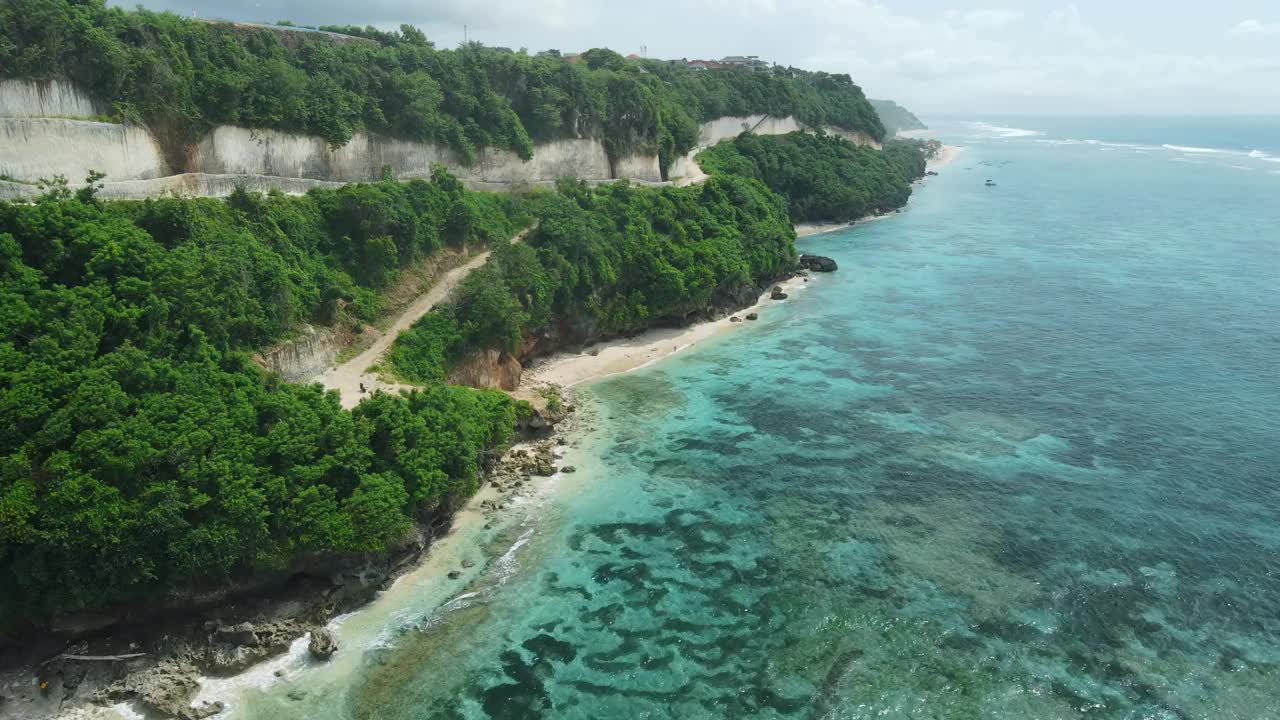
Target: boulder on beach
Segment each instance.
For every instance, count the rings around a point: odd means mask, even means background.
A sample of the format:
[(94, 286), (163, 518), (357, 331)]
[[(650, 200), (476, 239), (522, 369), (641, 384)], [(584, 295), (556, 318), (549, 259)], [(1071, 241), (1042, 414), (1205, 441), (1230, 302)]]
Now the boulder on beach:
[(205, 669), (222, 674), (229, 674), (238, 672), (256, 663), (286, 651), (293, 640), (304, 633), (305, 628), (296, 620), (282, 620), (273, 622), (254, 623), (246, 622), (229, 625), (213, 624), (208, 640), (203, 649), (202, 663)]
[(756, 313), (751, 313), (746, 315), (746, 320), (750, 321), (754, 321), (758, 319), (758, 314)]
[(337, 651), (338, 647), (337, 641), (329, 630), (325, 628), (316, 628), (311, 631), (308, 649), (312, 657), (321, 660), (327, 660)]
[(218, 626), (214, 632), (215, 639), (237, 645), (257, 646), (258, 642), (255, 626), (249, 622), (243, 622), (239, 624)]
[(144, 671), (133, 673), (94, 694), (93, 701), (102, 704), (112, 703), (130, 699), (138, 701), (146, 710), (159, 715), (182, 718), (203, 718), (220, 712), (223, 708), (221, 703), (205, 703), (199, 708), (190, 707), (192, 700), (199, 689), (198, 672), (195, 666), (188, 662), (168, 659)]
[(781, 286), (775, 286), (772, 290), (770, 297), (774, 300), (780, 300), (785, 299), (789, 296), (782, 290)]
[(741, 318), (735, 315), (730, 318), (730, 322), (733, 323), (738, 323), (743, 322)]
[(832, 258), (814, 255), (802, 254), (799, 258), (799, 265), (808, 270), (815, 272), (835, 272), (838, 268), (837, 264)]

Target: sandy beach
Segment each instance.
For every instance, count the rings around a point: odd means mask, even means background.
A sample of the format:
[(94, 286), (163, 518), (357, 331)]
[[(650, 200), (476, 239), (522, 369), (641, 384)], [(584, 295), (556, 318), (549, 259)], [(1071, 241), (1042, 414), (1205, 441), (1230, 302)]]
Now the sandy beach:
[(937, 154), (932, 158), (927, 161), (927, 170), (932, 171), (936, 171), (950, 164), (960, 155), (963, 150), (963, 146), (943, 145)]
[[(583, 382), (634, 370), (673, 354), (727, 331), (750, 324), (745, 318), (741, 323), (732, 323), (729, 316), (715, 321), (698, 323), (685, 328), (669, 328), (652, 330), (632, 338), (602, 343), (589, 350), (598, 352), (594, 355), (586, 353), (559, 354), (540, 362), (525, 372), (519, 392), (532, 392), (532, 388), (549, 383), (568, 388)], [(772, 305), (787, 302), (770, 300), (768, 290), (754, 304), (733, 314), (740, 318)], [(801, 276), (778, 283), (788, 294), (803, 290), (807, 284)]]
[(850, 223), (820, 222), (815, 223), (799, 223), (794, 225), (795, 230), (797, 237), (805, 237), (822, 234), (835, 231), (847, 227)]

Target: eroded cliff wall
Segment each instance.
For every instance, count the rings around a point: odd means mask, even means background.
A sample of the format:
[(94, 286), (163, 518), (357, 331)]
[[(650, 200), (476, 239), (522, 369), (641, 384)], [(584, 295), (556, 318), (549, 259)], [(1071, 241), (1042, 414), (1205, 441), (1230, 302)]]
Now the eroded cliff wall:
[[(696, 155), (703, 150), (720, 142), (733, 139), (746, 130), (761, 135), (781, 135), (806, 129), (793, 117), (779, 117), (757, 114), (758, 115), (725, 117), (703, 123), (700, 130), (698, 145), (686, 155), (675, 160), (668, 172), (668, 177), (680, 184), (700, 182), (705, 177), (695, 160)], [(873, 138), (865, 134), (827, 126), (825, 132), (838, 135), (857, 144), (881, 149), (881, 144)]]
[(70, 84), (57, 81), (5, 81), (0, 84), (0, 176), (0, 199), (30, 198), (39, 193), (33, 182), (59, 174), (78, 184), (92, 169), (107, 174), (103, 198), (140, 198), (168, 194), (223, 196), (240, 184), (257, 190), (277, 187), (286, 192), (304, 192), (311, 187), (380, 179), (385, 172), (402, 179), (429, 176), (432, 165), (442, 164), (471, 188), (501, 190), (552, 184), (558, 177), (573, 176), (593, 183), (623, 178), (647, 183), (662, 181), (657, 155), (637, 154), (611, 164), (601, 141), (585, 138), (557, 140), (536, 145), (533, 157), (526, 161), (510, 151), (490, 148), (480, 150), (469, 165), (452, 148), (358, 133), (343, 147), (331, 148), (323, 138), (273, 131), (219, 125), (194, 147), (177, 148), (167, 156), (185, 158), (183, 167), (170, 167), (160, 143), (145, 126), (90, 121), (102, 108)]
[(308, 379), (333, 366), (336, 362), (338, 343), (332, 330), (325, 328), (318, 329), (308, 325), (304, 327), (301, 336), (279, 344), (259, 354), (256, 358), (263, 368), (277, 373), (290, 382), (298, 382)]
[(92, 119), (106, 110), (70, 83), (56, 79), (36, 81), (16, 80), (0, 80), (0, 117), (57, 117), (75, 119)]
[[(310, 188), (381, 179), (386, 171), (400, 180), (429, 176), (432, 166), (440, 163), (473, 189), (506, 190), (549, 185), (561, 177), (571, 176), (594, 183), (623, 178), (646, 184), (663, 182), (657, 155), (637, 154), (610, 162), (602, 142), (587, 138), (567, 139), (538, 144), (528, 162), (509, 151), (484, 148), (469, 165), (449, 147), (357, 133), (347, 145), (334, 149), (321, 137), (219, 125), (194, 146), (166, 149), (146, 127), (136, 124), (105, 123), (89, 120), (104, 108), (67, 82), (53, 81), (0, 81), (0, 177), (0, 199), (28, 199), (40, 193), (34, 182), (59, 174), (77, 184), (92, 170), (107, 174), (101, 196), (110, 199), (144, 198), (172, 194), (195, 196), (226, 196), (238, 185), (257, 190), (276, 188), (289, 193), (302, 193)], [(702, 124), (698, 148), (674, 162), (668, 177), (694, 183), (704, 177), (693, 158), (696, 152), (748, 130), (761, 134), (783, 134), (803, 129), (795, 118), (756, 115), (721, 118)], [(880, 145), (863, 134), (827, 129), (861, 144)], [(165, 158), (180, 158), (181, 167), (172, 167)]]

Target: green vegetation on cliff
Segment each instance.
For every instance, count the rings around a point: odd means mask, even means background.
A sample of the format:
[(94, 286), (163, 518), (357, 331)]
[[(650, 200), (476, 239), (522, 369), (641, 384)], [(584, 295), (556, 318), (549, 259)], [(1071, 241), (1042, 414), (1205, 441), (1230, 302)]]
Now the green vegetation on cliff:
[[(356, 184), (295, 197), (237, 192), (227, 199), (174, 199), (110, 203), (57, 184), (34, 205), (0, 203), (0, 630), (41, 623), (62, 613), (139, 603), (290, 567), (321, 555), (383, 551), (410, 526), (473, 491), (482, 452), (509, 439), (518, 408), (505, 394), (443, 385), (450, 369), (479, 350), (500, 350), (520, 357), (602, 337), (623, 335), (745, 304), (760, 286), (795, 267), (794, 219), (846, 219), (902, 205), (923, 166), (923, 145), (890, 143), (882, 153), (830, 137), (799, 134), (778, 138), (742, 137), (702, 155), (710, 180), (693, 187), (589, 186), (568, 180), (524, 198), (467, 191), (442, 169), (425, 182)], [(67, 77), (113, 105), (119, 118), (146, 121), (167, 144), (187, 143), (218, 123), (312, 133), (341, 146), (359, 129), (450, 145), (469, 159), (483, 146), (512, 150), (528, 158), (534, 141), (579, 136), (599, 137), (614, 159), (635, 151), (658, 152), (664, 166), (697, 143), (699, 121), (762, 112), (883, 137), (880, 119), (848, 76), (793, 70), (691, 72), (680, 64), (625, 59), (608, 50), (589, 50), (579, 63), (480, 47), (438, 51), (413, 27), (396, 33), (340, 28), (350, 39), (186, 20), (170, 14), (107, 8), (101, 0), (6, 0), (0, 3), (0, 77)], [(380, 315), (382, 293), (405, 267), (446, 247), (497, 245), (489, 262), (395, 342), (388, 362), (396, 372), (427, 387), (406, 396), (376, 395), (346, 412), (335, 394), (283, 382), (258, 368), (250, 353), (294, 334), (305, 323), (355, 327)], [(521, 244), (501, 243), (534, 219), (539, 225)]]
[(740, 306), (758, 287), (794, 267), (794, 233), (780, 198), (753, 179), (724, 175), (697, 186), (681, 188), (641, 188), (620, 184), (592, 188), (562, 181), (556, 193), (542, 193), (527, 202), (540, 225), (522, 244), (500, 247), (483, 270), (471, 275), (448, 304), (426, 315), (398, 338), (389, 357), (397, 374), (418, 382), (441, 380), (453, 364), (477, 350), (499, 349), (516, 355), (523, 340), (549, 337), (571, 342), (629, 333), (664, 324), (680, 324), (714, 306)]
[(858, 145), (835, 136), (798, 132), (780, 136), (763, 136), (745, 133), (733, 141), (718, 144), (699, 154), (698, 161), (706, 172), (713, 175), (735, 175), (757, 179), (787, 199), (791, 218), (795, 221), (848, 221), (902, 207), (909, 199), (912, 181), (924, 175), (928, 145), (918, 141), (897, 141), (886, 144), (883, 150)]
[(377, 551), (402, 535), (412, 520), (472, 491), (481, 451), (508, 439), (516, 407), (504, 394), (435, 385), (406, 398), (379, 395), (346, 412), (335, 394), (283, 382), (257, 368), (248, 353), (310, 320), (370, 319), (377, 310), (377, 290), (404, 264), (448, 244), (506, 239), (514, 229), (510, 199), (468, 192), (444, 174), (432, 183), (357, 185), (295, 197), (238, 194), (229, 199), (99, 203), (88, 193), (57, 189), (35, 205), (0, 204), (0, 628), (40, 621), (56, 613), (152, 599), (166, 591), (202, 586), (253, 571), (281, 569), (307, 553)]
[(917, 117), (905, 108), (893, 101), (872, 99), (868, 100), (877, 113), (884, 127), (888, 137), (892, 137), (901, 131), (924, 130), (928, 127)]
[(664, 165), (696, 145), (698, 122), (720, 116), (753, 113), (793, 115), (814, 126), (828, 124), (882, 138), (885, 129), (859, 88), (846, 76), (779, 68), (756, 72), (737, 70), (696, 73), (681, 64), (627, 60), (610, 50), (591, 50), (575, 65), (555, 56), (505, 52), (472, 44), (456, 50), (438, 50), (421, 32), (407, 25), (397, 32), (350, 28), (328, 28), (365, 38), (342, 40), (319, 34), (207, 23), (170, 14), (106, 7), (103, 0), (7, 0), (0, 4), (0, 77), (29, 78), (68, 77), (113, 106), (122, 117), (144, 120), (165, 137), (186, 143), (218, 123), (315, 134), (340, 147), (361, 129), (413, 140), (446, 144), (470, 159), (480, 147), (497, 147), (530, 157), (534, 141), (580, 136), (600, 137), (614, 159), (638, 151), (659, 153)]

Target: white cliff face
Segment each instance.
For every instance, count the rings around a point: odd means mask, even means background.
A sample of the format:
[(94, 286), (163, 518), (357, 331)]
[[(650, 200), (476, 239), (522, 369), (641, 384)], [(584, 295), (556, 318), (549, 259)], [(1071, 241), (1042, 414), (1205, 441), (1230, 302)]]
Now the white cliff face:
[(731, 140), (746, 130), (765, 135), (785, 134), (802, 129), (794, 117), (777, 118), (761, 114), (746, 116), (723, 117), (702, 124), (698, 144), (702, 149), (726, 140)]
[[(170, 168), (158, 139), (144, 126), (93, 122), (68, 118), (95, 116), (98, 104), (69, 83), (57, 81), (4, 81), (0, 83), (0, 174), (21, 182), (0, 181), (0, 199), (28, 199), (39, 193), (33, 182), (59, 174), (78, 184), (92, 169), (108, 176), (100, 196), (111, 199), (142, 198), (170, 194), (225, 197), (238, 186), (256, 190), (276, 188), (289, 193), (302, 193), (310, 188), (381, 179), (385, 171), (400, 179), (428, 177), (434, 164), (441, 164), (472, 189), (507, 190), (549, 185), (566, 175), (594, 183), (624, 178), (643, 183), (663, 182), (656, 155), (634, 155), (610, 162), (602, 142), (592, 139), (564, 139), (535, 145), (533, 157), (526, 162), (510, 151), (490, 148), (481, 150), (469, 165), (451, 148), (358, 133), (343, 147), (331, 149), (325, 139), (313, 136), (229, 126), (218, 126), (186, 154), (185, 168)], [(693, 183), (704, 177), (693, 158), (697, 151), (751, 129), (758, 134), (783, 134), (803, 129), (793, 117), (751, 116), (722, 118), (702, 124), (698, 148), (674, 163), (668, 175)], [(880, 146), (865, 135), (829, 129), (858, 143)]]
[(258, 363), (265, 369), (277, 373), (289, 382), (298, 382), (306, 380), (333, 366), (337, 358), (338, 343), (332, 330), (316, 328), (306, 325), (300, 336), (268, 349), (257, 356)]
[(140, 126), (61, 119), (18, 117), (2, 117), (0, 121), (0, 175), (31, 182), (61, 174), (74, 184), (82, 181), (91, 169), (103, 172), (112, 180), (134, 180), (161, 177), (171, 173), (159, 145), (148, 130)]
[(0, 80), (0, 117), (56, 117), (74, 119), (93, 119), (105, 110), (69, 82), (58, 80), (35, 81), (17, 80)]
[[(533, 157), (527, 162), (511, 151), (491, 148), (480, 149), (471, 165), (465, 164), (457, 152), (447, 147), (356, 133), (348, 144), (332, 150), (323, 138), (272, 131), (223, 126), (214, 129), (199, 145), (193, 159), (195, 171), (210, 174), (230, 174), (313, 179), (342, 182), (366, 181), (381, 178), (384, 168), (400, 179), (428, 177), (434, 164), (442, 164), (463, 181), (479, 187), (546, 184), (566, 175), (589, 181), (602, 181), (614, 178), (604, 146), (594, 139), (563, 139), (536, 145)], [(647, 181), (661, 181), (656, 156), (637, 155), (619, 160), (615, 175)]]
[[(724, 117), (704, 123), (701, 127), (698, 145), (686, 155), (675, 160), (667, 175), (679, 184), (689, 184), (703, 181), (706, 177), (694, 159), (699, 152), (720, 142), (733, 139), (746, 130), (759, 135), (781, 135), (806, 129), (793, 117), (776, 117), (758, 114), (747, 116)], [(828, 134), (837, 135), (857, 144), (882, 149), (881, 143), (863, 133), (828, 126), (824, 129)]]
[(614, 168), (616, 177), (646, 182), (661, 182), (662, 178), (659, 160), (656, 155), (648, 155), (638, 154), (619, 159), (615, 164)]

